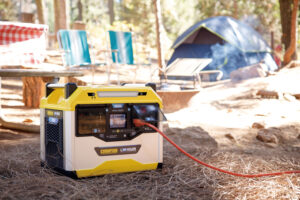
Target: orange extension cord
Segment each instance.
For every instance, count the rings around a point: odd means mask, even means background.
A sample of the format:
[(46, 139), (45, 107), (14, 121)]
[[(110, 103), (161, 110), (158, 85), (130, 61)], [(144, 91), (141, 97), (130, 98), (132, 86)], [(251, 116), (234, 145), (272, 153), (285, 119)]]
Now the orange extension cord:
[(153, 129), (163, 136), (164, 138), (181, 152), (193, 160), (202, 165), (217, 171), (227, 174), (240, 177), (252, 178), (268, 176), (276, 176), (285, 174), (289, 174), (300, 173), (300, 170), (290, 171), (286, 171), (273, 173), (257, 174), (242, 174), (236, 173), (218, 168), (210, 165), (199, 160), (188, 153), (180, 147), (169, 138), (161, 131), (157, 128), (151, 124), (143, 121), (139, 119), (134, 119), (134, 121), (133, 121), (136, 127), (145, 126), (147, 126)]

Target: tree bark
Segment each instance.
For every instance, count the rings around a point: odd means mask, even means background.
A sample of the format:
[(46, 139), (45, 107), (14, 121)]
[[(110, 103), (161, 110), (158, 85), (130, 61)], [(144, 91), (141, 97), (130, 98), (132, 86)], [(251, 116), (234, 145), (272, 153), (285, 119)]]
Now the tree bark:
[(108, 0), (108, 12), (111, 26), (113, 23), (115, 18), (114, 7), (114, 0)]
[(291, 29), (290, 31), (291, 23), (292, 7), (293, 0), (279, 0), (280, 4), (280, 12), (282, 31), (282, 35), (281, 39), (283, 44), (284, 44), (284, 49), (287, 50), (288, 46), (289, 48), (290, 40), (290, 35)]
[(158, 65), (161, 70), (159, 72), (160, 75), (162, 75), (162, 68), (163, 70), (165, 66), (164, 59), (162, 50), (161, 39), (161, 28), (162, 24), (161, 13), (160, 0), (153, 0), (155, 14), (156, 22), (156, 41), (157, 47), (158, 61)]
[(58, 30), (62, 29), (66, 29), (67, 27), (67, 23), (66, 6), (66, 0), (54, 0), (54, 4), (55, 20), (55, 34), (56, 34)]
[(42, 0), (35, 0), (37, 8), (38, 20), (40, 24), (45, 24), (44, 11), (44, 1)]
[(78, 16), (76, 20), (81, 21), (83, 20), (83, 8), (81, 0), (78, 0), (77, 3), (78, 12)]
[[(297, 26), (298, 6), (298, 0), (293, 0), (293, 6), (291, 19), (291, 23), (290, 30), (291, 30), (290, 35), (290, 43), (288, 48), (285, 53), (284, 58), (284, 65), (288, 64), (293, 58), (296, 59), (297, 57), (296, 51), (297, 47)], [(296, 56), (293, 56), (294, 55)]]

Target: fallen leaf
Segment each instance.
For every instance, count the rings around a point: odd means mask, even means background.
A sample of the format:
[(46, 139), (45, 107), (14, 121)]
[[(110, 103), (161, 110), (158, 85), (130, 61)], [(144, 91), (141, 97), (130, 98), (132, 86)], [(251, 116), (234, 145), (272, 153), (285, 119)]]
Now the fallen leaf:
[(22, 122), (25, 123), (32, 123), (34, 121), (30, 119), (26, 119)]

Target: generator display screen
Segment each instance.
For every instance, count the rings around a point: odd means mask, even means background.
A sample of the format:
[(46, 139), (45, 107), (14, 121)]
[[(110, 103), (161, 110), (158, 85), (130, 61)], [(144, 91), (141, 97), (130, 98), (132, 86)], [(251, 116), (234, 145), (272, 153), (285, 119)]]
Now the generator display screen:
[(110, 114), (110, 128), (126, 128), (126, 114)]
[(137, 104), (129, 103), (118, 103), (114, 104), (100, 104), (76, 105), (76, 136), (80, 137), (80, 136), (84, 137), (93, 136), (105, 141), (116, 141), (129, 140), (141, 134), (146, 133), (152, 133), (156, 131), (146, 126), (142, 127), (136, 127), (134, 123), (133, 124), (134, 119), (140, 119), (150, 123), (155, 126), (158, 126), (159, 122), (159, 105), (154, 103), (135, 103)]
[(106, 118), (105, 113), (101, 112), (101, 110), (97, 110), (89, 108), (82, 108), (78, 110), (77, 121), (78, 119), (78, 134), (80, 135), (97, 134), (101, 133), (105, 133), (106, 129)]

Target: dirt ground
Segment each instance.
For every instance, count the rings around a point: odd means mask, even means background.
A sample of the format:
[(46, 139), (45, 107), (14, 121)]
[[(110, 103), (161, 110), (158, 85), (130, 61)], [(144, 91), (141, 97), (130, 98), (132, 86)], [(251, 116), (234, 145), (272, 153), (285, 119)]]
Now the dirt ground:
[[(168, 136), (188, 152), (203, 161), (217, 167), (235, 172), (249, 174), (274, 172), (292, 170), (300, 170), (300, 101), (295, 99), (291, 94), (300, 94), (300, 68), (284, 70), (273, 76), (236, 82), (224, 81), (214, 86), (203, 89), (190, 100), (189, 107), (173, 113), (165, 114), (169, 121), (165, 125), (165, 131)], [(250, 179), (231, 176), (214, 171), (198, 164), (186, 157), (165, 141), (164, 146), (164, 166), (162, 170), (109, 175), (99, 177), (74, 180), (40, 167), (39, 152), (39, 134), (26, 133), (0, 128), (0, 199), (300, 199), (300, 175), (285, 175)], [(2, 110), (10, 120), (21, 122), (25, 121), (39, 125), (39, 110), (24, 108), (22, 101), (22, 83), (20, 79), (4, 78), (2, 82)], [(261, 89), (276, 91), (280, 94), (278, 99), (269, 97), (263, 98), (255, 94)], [(256, 137), (259, 132), (267, 134), (275, 138), (275, 142), (261, 142)], [(262, 129), (252, 128), (254, 122), (263, 125)]]

